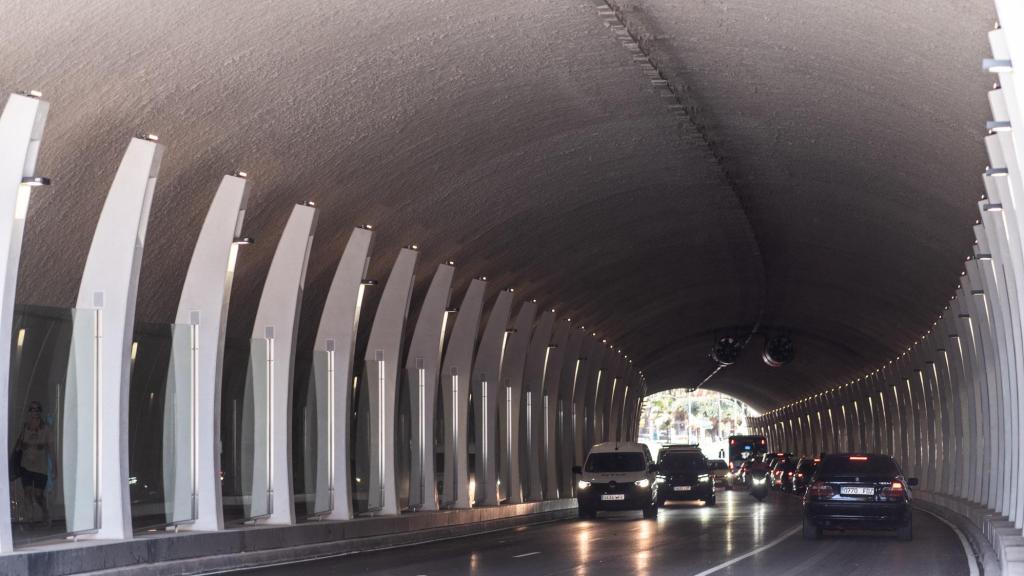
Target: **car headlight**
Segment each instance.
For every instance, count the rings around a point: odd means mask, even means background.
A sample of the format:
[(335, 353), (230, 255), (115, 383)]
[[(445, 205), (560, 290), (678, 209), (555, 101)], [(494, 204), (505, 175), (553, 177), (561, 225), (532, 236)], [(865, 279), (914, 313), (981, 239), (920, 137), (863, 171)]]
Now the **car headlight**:
[(698, 482), (704, 483), (709, 482), (709, 475), (705, 474), (703, 474), (698, 476)]
[(667, 479), (663, 476), (657, 476), (655, 480), (655, 483), (664, 483), (666, 480)]
[(754, 484), (764, 484), (765, 482), (765, 478), (761, 477), (762, 478), (754, 478), (753, 481)]
[(650, 486), (650, 480), (646, 478), (643, 478), (643, 479), (635, 481), (634, 484), (639, 487), (642, 488), (646, 488)]
[(588, 488), (591, 486), (591, 482), (583, 480), (579, 480), (577, 484), (578, 489), (583, 490)]

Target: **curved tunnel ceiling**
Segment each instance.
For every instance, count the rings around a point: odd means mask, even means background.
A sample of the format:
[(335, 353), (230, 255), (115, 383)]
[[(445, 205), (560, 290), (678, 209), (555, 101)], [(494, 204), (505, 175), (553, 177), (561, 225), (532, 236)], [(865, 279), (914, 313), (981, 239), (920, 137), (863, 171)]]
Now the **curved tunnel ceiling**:
[[(990, 79), (979, 69), (994, 16), (990, 0), (946, 2), (797, 0), (771, 6), (755, 0), (619, 0), (614, 14), (591, 2), (478, 0), (358, 2), (196, 2), (189, 6), (120, 0), (79, 3), (13, 0), (0, 24), (0, 90), (39, 88), (53, 104), (38, 168), (56, 184), (32, 204), (21, 273), (20, 303), (71, 306), (95, 221), (129, 135), (155, 132), (168, 147), (157, 187), (142, 273), (138, 319), (147, 322), (170, 322), (196, 235), (221, 175), (236, 169), (248, 170), (254, 187), (244, 231), (258, 240), (241, 256), (233, 295), (230, 334), (244, 338), (251, 328), (265, 272), (292, 204), (313, 199), (322, 210), (312, 253), (302, 318), (304, 334), (312, 333), (340, 252), (355, 224), (378, 226), (370, 277), (384, 279), (401, 245), (420, 244), (417, 284), (421, 294), (437, 263), (450, 258), (458, 263), (455, 302), (473, 275), (483, 274), (591, 327), (636, 358), (654, 390), (696, 385), (711, 369), (707, 355), (715, 333), (756, 324), (791, 331), (799, 351), (795, 363), (775, 371), (762, 365), (754, 349), (708, 385), (764, 409), (840, 382), (886, 359), (923, 331), (954, 288), (958, 267), (969, 246), (985, 157), (982, 141)], [(646, 53), (669, 87), (659, 87), (639, 61)]]

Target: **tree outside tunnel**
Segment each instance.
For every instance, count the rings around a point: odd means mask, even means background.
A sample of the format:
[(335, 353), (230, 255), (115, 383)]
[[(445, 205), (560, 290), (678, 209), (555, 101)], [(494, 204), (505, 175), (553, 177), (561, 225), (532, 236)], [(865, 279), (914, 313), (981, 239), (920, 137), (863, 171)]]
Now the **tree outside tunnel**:
[(701, 389), (693, 390), (678, 388), (655, 393), (645, 398), (641, 410), (639, 432), (639, 441), (646, 444), (654, 451), (666, 444), (676, 443), (699, 444), (705, 455), (713, 458), (726, 453), (728, 436), (748, 433), (747, 418), (756, 417), (760, 414), (744, 402), (723, 393)]

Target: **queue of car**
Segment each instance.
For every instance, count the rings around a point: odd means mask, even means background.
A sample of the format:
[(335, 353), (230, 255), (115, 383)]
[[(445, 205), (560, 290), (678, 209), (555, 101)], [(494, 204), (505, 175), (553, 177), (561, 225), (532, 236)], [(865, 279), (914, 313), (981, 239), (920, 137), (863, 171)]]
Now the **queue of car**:
[(681, 500), (700, 501), (706, 506), (716, 506), (716, 487), (736, 488), (768, 485), (771, 489), (801, 497), (804, 512), (802, 534), (805, 539), (819, 539), (824, 530), (866, 529), (871, 530), (894, 530), (900, 540), (912, 540), (912, 488), (918, 484), (917, 478), (906, 478), (893, 457), (881, 454), (827, 454), (799, 457), (783, 452), (765, 452), (752, 455), (740, 462), (707, 459), (696, 445), (668, 445), (659, 450), (657, 458), (652, 458), (647, 445), (631, 442), (607, 442), (593, 446), (583, 466), (574, 466), (573, 471), (580, 476), (576, 486), (580, 518), (594, 518), (602, 510), (640, 510), (647, 519), (657, 518), (659, 508), (668, 502)]

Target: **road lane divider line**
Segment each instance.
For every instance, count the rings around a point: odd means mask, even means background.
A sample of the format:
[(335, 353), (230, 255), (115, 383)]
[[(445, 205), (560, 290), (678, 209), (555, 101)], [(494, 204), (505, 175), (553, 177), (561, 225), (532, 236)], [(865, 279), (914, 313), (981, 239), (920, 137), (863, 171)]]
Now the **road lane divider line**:
[(776, 539), (744, 554), (696, 574), (693, 576), (708, 576), (744, 560), (759, 553), (775, 546), (794, 535), (802, 529), (802, 526), (798, 525), (785, 532)]
[(539, 550), (534, 552), (531, 552), (513, 556), (513, 558), (521, 558), (540, 554)]
[(940, 521), (946, 525), (956, 534), (962, 545), (966, 556), (970, 576), (980, 576), (979, 563), (979, 559), (976, 555), (966, 535), (955, 525), (939, 515), (919, 507), (914, 509), (927, 513)]

